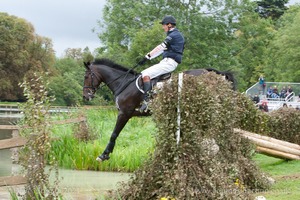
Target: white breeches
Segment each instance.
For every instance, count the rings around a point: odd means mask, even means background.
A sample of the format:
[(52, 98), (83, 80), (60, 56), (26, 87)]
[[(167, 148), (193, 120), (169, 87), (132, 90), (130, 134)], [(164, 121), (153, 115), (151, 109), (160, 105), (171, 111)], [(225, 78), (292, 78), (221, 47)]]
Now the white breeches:
[(163, 74), (169, 73), (175, 70), (178, 65), (178, 63), (174, 60), (171, 58), (165, 58), (157, 64), (150, 67), (146, 69), (141, 72), (142, 73), (142, 77), (149, 76), (151, 80), (152, 79)]

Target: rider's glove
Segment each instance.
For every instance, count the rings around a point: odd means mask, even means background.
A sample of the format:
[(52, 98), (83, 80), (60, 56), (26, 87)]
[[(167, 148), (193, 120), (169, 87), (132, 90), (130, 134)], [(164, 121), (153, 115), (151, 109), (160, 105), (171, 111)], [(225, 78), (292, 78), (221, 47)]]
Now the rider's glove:
[(145, 57), (145, 59), (146, 57), (149, 61), (151, 57), (149, 52)]
[(143, 59), (138, 62), (139, 65), (144, 65), (147, 60), (149, 60), (147, 56), (147, 54)]

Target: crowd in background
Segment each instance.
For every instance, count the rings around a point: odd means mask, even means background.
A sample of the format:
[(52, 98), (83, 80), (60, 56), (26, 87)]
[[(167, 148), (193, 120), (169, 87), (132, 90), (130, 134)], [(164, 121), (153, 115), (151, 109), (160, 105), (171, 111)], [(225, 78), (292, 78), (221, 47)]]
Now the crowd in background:
[[(252, 98), (253, 101), (258, 108), (259, 109), (265, 112), (267, 112), (269, 111), (268, 104), (268, 99), (279, 100), (286, 100), (287, 97), (288, 99), (293, 92), (293, 89), (291, 85), (287, 85), (289, 86), (284, 85), (280, 88), (277, 87), (277, 85), (271, 85), (266, 89), (266, 84), (265, 79), (263, 75), (259, 75), (261, 76), (258, 79), (259, 84), (259, 88), (260, 94), (265, 95), (265, 98), (261, 100), (259, 94), (255, 94)], [(293, 106), (291, 104), (288, 106), (287, 103), (283, 103), (283, 106), (284, 108), (289, 107), (292, 108)], [(299, 92), (298, 96), (299, 102), (300, 100), (300, 94)], [(299, 106), (298, 105), (295, 109), (300, 110)], [(266, 91), (266, 95), (265, 93)]]
[(266, 97), (269, 98), (283, 98), (283, 99), (289, 96), (293, 91), (292, 87), (290, 85), (286, 87), (287, 86), (282, 86), (282, 87), (280, 91), (279, 90), (275, 84), (274, 86), (270, 86), (267, 90)]

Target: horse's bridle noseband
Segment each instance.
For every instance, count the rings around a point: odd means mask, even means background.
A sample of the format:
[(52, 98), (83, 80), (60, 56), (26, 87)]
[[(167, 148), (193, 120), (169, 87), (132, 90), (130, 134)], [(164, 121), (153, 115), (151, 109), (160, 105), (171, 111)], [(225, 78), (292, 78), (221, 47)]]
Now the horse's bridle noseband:
[(98, 80), (100, 80), (97, 76), (92, 70), (90, 67), (89, 71), (90, 69), (91, 81), (91, 86), (86, 86), (82, 87), (85, 89), (85, 88), (89, 89), (88, 96), (89, 94), (89, 98), (92, 98), (96, 92), (98, 88), (98, 86), (97, 88), (94, 84), (94, 77)]

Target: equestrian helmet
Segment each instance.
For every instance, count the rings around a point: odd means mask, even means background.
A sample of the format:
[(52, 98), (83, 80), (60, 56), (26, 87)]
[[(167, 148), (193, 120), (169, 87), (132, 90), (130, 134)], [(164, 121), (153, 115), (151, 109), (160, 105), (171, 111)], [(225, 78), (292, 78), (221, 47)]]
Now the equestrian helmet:
[(166, 15), (160, 23), (164, 25), (165, 24), (170, 24), (168, 23), (175, 25), (176, 25), (176, 20), (173, 16), (169, 15), (167, 15), (167, 17)]

